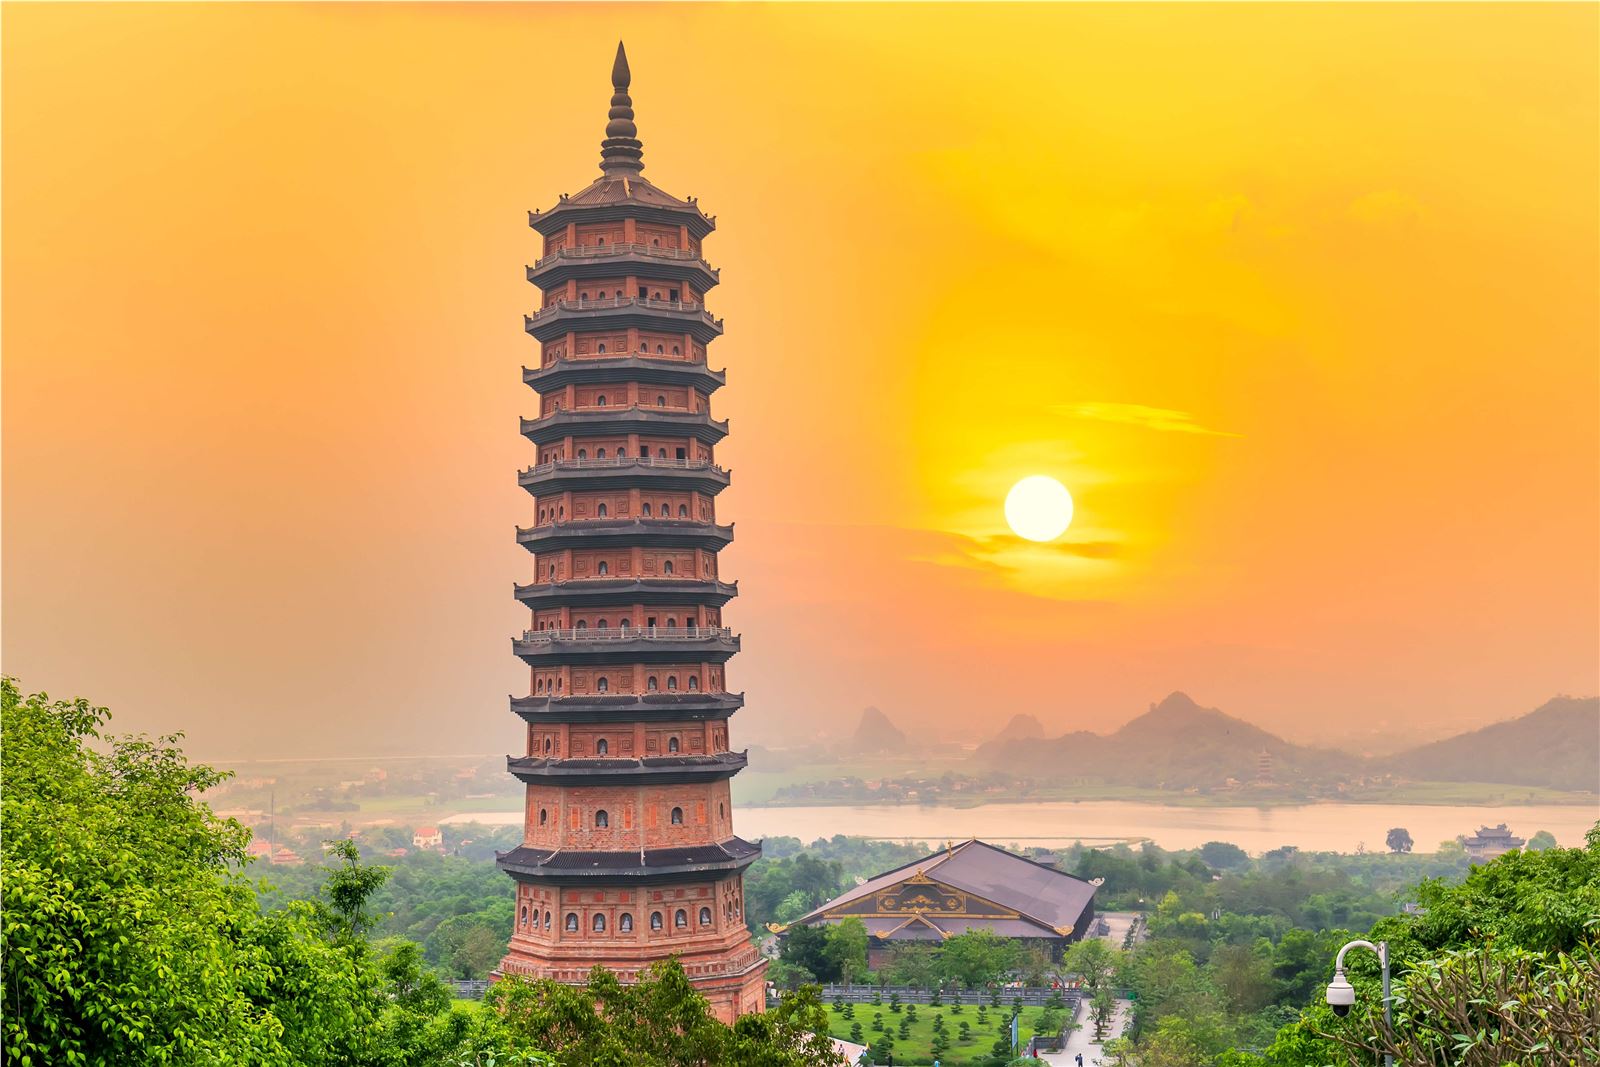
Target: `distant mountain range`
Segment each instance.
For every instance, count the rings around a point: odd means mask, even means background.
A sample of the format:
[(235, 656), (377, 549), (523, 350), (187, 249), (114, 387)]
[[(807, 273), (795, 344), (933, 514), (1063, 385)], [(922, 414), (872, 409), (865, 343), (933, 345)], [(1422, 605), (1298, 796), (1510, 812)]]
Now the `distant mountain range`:
[(1389, 775), (1414, 781), (1466, 781), (1537, 785), (1553, 788), (1600, 790), (1600, 698), (1556, 698), (1528, 715), (1381, 759), (1367, 759), (1336, 750), (1297, 745), (1216, 709), (1200, 706), (1184, 693), (1176, 692), (1109, 735), (1080, 731), (1046, 739), (1033, 716), (1016, 716), (998, 735), (978, 748), (975, 758), (982, 763), (1041, 778), (1096, 781), (1170, 789), (1214, 787), (1230, 777), (1240, 784), (1300, 785), (1366, 775)]
[(1230, 777), (1243, 784), (1263, 779), (1279, 783), (1330, 779), (1358, 772), (1361, 760), (1345, 753), (1295, 745), (1214, 708), (1201, 707), (1184, 693), (1176, 692), (1108, 736), (1080, 730), (1057, 738), (996, 738), (980, 746), (975, 756), (979, 761), (1029, 776), (1114, 782), (1127, 785), (1173, 789), (1217, 785)]
[(1487, 782), (1543, 786), (1560, 789), (1600, 791), (1600, 698), (1577, 698), (1561, 696), (1523, 716), (1409, 750), (1378, 762), (1392, 773), (1416, 780)]

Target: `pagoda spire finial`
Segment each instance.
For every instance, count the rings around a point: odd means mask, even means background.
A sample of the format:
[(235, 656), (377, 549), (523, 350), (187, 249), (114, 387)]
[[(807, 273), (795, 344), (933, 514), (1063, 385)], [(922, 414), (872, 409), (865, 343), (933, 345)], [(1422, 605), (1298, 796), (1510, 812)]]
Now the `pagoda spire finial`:
[(631, 75), (623, 42), (619, 41), (612, 72), (613, 94), (611, 99), (605, 138), (602, 142), (602, 171), (607, 174), (625, 171), (638, 172), (642, 170), (642, 142), (638, 139), (631, 99), (628, 93), (631, 81)]

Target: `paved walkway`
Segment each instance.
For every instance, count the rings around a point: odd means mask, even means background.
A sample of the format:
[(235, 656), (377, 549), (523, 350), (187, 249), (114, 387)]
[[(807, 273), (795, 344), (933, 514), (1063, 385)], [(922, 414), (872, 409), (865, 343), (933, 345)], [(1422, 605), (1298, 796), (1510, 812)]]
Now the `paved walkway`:
[[(1081, 1053), (1085, 1067), (1092, 1067), (1100, 1062), (1102, 1043), (1093, 1040), (1093, 1027), (1089, 1004), (1085, 1001), (1078, 1018), (1083, 1025), (1070, 1034), (1063, 1051), (1041, 1053), (1041, 1062), (1070, 1067), (1076, 1067), (1076, 1056)], [(1125, 1000), (1118, 1000), (1106, 1032), (1105, 1041), (1121, 1036), (1131, 1021), (1132, 1002)]]

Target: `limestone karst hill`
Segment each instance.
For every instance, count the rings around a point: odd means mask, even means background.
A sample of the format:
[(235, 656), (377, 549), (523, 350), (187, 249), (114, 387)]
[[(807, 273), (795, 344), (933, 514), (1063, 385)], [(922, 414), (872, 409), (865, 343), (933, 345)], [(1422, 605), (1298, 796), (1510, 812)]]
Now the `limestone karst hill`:
[(1558, 696), (1526, 715), (1405, 751), (1380, 762), (1393, 773), (1420, 780), (1488, 782), (1547, 786), (1551, 788), (1600, 791), (1600, 698)]
[(976, 757), (987, 764), (1038, 777), (1076, 779), (1171, 789), (1213, 787), (1231, 778), (1238, 782), (1301, 782), (1338, 778), (1358, 769), (1361, 760), (1345, 753), (1296, 745), (1217, 709), (1200, 706), (1185, 694), (1177, 691), (1109, 736), (1080, 731), (1053, 738), (996, 739), (980, 747)]
[(1042, 778), (1090, 781), (1171, 789), (1213, 788), (1230, 778), (1241, 784), (1306, 785), (1363, 775), (1388, 776), (1411, 781), (1454, 781), (1534, 785), (1573, 790), (1600, 790), (1600, 698), (1558, 697), (1524, 716), (1385, 757), (1368, 759), (1341, 751), (1297, 745), (1217, 709), (1200, 706), (1184, 693), (1176, 692), (1109, 735), (1080, 731), (1053, 738), (999, 736), (979, 747), (975, 757), (984, 764)]

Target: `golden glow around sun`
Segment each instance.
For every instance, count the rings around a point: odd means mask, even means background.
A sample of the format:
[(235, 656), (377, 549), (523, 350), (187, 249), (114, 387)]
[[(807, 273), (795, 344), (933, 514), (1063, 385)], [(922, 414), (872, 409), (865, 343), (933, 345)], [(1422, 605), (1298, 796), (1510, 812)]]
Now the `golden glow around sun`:
[(1022, 479), (1013, 486), (1006, 498), (1004, 508), (1006, 519), (1012, 530), (1020, 537), (1037, 542), (1049, 542), (1060, 536), (1069, 527), (1073, 514), (1073, 500), (1065, 486), (1054, 478), (1043, 475), (1034, 475)]

